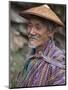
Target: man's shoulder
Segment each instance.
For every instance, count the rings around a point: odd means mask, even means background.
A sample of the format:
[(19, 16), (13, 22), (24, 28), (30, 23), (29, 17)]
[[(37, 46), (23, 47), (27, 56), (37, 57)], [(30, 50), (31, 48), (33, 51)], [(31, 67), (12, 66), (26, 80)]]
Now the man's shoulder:
[(54, 58), (59, 58), (57, 57), (65, 58), (65, 52), (56, 46), (55, 45), (54, 51), (55, 51), (52, 56)]
[[(45, 50), (45, 52), (44, 52), (44, 57), (46, 57), (47, 58), (47, 62), (51, 63), (51, 65), (54, 65), (59, 67), (63, 67), (63, 68), (66, 66), (62, 66), (65, 65), (65, 53), (63, 52), (64, 51), (59, 48), (57, 46), (54, 45), (50, 49), (48, 48), (47, 51)], [(48, 49), (49, 49), (49, 50)]]

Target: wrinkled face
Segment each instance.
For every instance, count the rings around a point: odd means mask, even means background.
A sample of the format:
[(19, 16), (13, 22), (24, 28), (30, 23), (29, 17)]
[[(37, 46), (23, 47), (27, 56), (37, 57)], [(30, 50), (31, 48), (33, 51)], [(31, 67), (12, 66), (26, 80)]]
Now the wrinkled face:
[(29, 41), (29, 46), (36, 47), (37, 47), (43, 44), (45, 40), (46, 42), (48, 39), (49, 32), (48, 31), (47, 26), (43, 24), (40, 20), (35, 19), (31, 19), (28, 23), (28, 30), (27, 28)]

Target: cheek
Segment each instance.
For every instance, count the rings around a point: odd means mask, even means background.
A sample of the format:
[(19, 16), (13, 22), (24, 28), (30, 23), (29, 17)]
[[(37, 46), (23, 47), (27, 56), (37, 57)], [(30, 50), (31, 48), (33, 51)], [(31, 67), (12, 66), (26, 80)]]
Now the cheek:
[(42, 30), (38, 32), (40, 36), (47, 35), (47, 34), (46, 30)]
[(28, 27), (27, 30), (28, 33), (32, 30)]

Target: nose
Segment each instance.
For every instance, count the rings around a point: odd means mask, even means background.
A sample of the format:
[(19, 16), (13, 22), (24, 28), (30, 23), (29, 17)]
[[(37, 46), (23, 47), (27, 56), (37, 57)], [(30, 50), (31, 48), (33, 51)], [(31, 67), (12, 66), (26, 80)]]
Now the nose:
[(31, 30), (30, 29), (30, 34), (35, 35), (36, 35), (36, 30), (33, 26)]

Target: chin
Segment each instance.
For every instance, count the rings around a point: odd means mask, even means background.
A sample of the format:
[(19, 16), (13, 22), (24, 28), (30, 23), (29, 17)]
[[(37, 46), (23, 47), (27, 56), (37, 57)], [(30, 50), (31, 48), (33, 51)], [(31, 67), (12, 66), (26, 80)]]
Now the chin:
[(31, 48), (36, 48), (36, 46), (30, 43), (28, 43), (28, 46)]
[(42, 44), (37, 42), (39, 41), (35, 42), (33, 42), (33, 41), (29, 43), (29, 47), (31, 47), (36, 48)]

